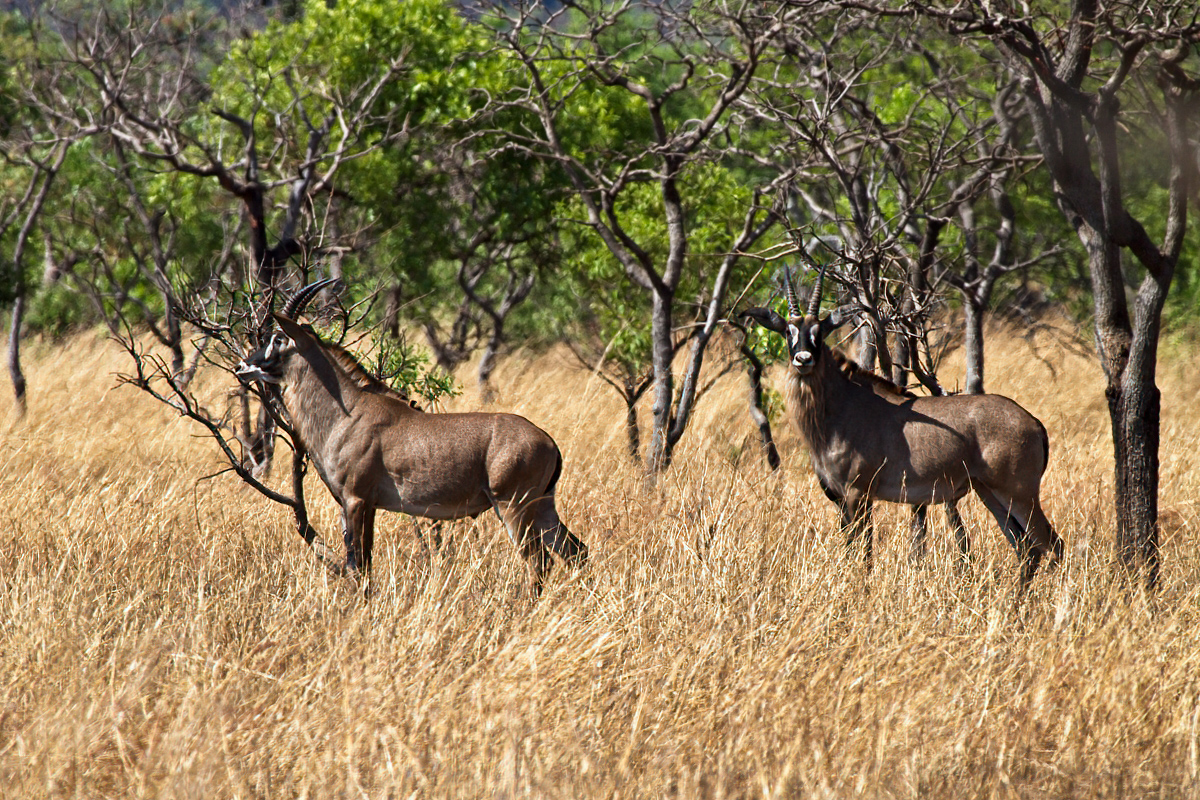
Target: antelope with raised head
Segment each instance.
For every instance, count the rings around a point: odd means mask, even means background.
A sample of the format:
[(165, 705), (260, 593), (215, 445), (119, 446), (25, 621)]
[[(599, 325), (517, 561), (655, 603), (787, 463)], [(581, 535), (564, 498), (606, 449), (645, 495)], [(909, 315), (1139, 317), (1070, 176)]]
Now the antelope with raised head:
[(310, 327), (295, 322), (308, 301), (333, 280), (326, 280), (303, 287), (274, 318), (279, 329), (271, 333), (265, 345), (245, 358), (235, 371), (240, 380), (280, 385), (284, 406), (296, 433), (330, 492), (341, 506), (348, 571), (359, 574), (368, 591), (377, 508), (438, 520), (474, 517), (491, 508), (498, 515), (529, 567), (533, 596), (538, 596), (551, 563), (550, 550), (574, 565), (587, 563), (587, 546), (567, 529), (558, 516), (554, 496), (563, 461), (555, 440), (524, 417), (503, 413), (426, 413), (414, 407), (406, 397), (369, 374), (345, 349), (322, 340)]
[(1044, 556), (1062, 557), (1063, 544), (1042, 511), (1039, 496), (1041, 479), (1048, 462), (1048, 436), (1042, 423), (1013, 400), (996, 394), (917, 397), (884, 396), (880, 378), (861, 370), (846, 370), (823, 340), (844, 322), (842, 308), (818, 318), (824, 270), (819, 273), (807, 310), (802, 313), (790, 271), (785, 268), (788, 319), (768, 308), (751, 308), (743, 314), (786, 339), (790, 356), (786, 395), (789, 412), (810, 452), (812, 465), (822, 489), (839, 507), (851, 544), (865, 535), (865, 558), (869, 570), (872, 557), (871, 504), (877, 499), (917, 506), (955, 502), (974, 489), (1020, 557), (1019, 590), (1027, 588)]

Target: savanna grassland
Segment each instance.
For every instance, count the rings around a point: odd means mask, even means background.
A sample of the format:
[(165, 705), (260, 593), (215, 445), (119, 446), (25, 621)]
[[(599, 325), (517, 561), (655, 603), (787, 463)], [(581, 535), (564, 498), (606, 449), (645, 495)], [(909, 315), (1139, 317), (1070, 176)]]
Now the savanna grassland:
[[(820, 492), (792, 430), (777, 424), (785, 469), (773, 475), (758, 454), (740, 373), (722, 378), (704, 399), (670, 470), (652, 493), (624, 455), (623, 410), (611, 389), (558, 354), (510, 358), (497, 372), (498, 407), (524, 414), (553, 434), (566, 456), (558, 500), (563, 519), (591, 546), (591, 566), (576, 575), (559, 567), (536, 606), (525, 595), (523, 566), (494, 516), (453, 524), (439, 553), (423, 548), (410, 519), (383, 514), (377, 536), (373, 599), (368, 602), (318, 564), (291, 527), (290, 515), (223, 473), (216, 449), (197, 426), (113, 378), (129, 366), (119, 347), (93, 336), (26, 348), (31, 412), (15, 422), (7, 388), (0, 399), (0, 791), (4, 798), (553, 797), (1200, 797), (1200, 383), (1195, 354), (1182, 347), (1162, 353), (1163, 582), (1153, 598), (1114, 576), (1110, 441), (1098, 366), (1047, 335), (1031, 342), (998, 330), (989, 341), (988, 387), (1017, 399), (1044, 421), (1052, 439), (1042, 503), (1068, 545), (1064, 563), (1039, 575), (1022, 611), (1012, 608), (1016, 559), (977, 499), (962, 502), (977, 559), (960, 570), (943, 516), (933, 510), (930, 552), (922, 563), (909, 563), (906, 511), (877, 507), (877, 561), (870, 577), (835, 532), (836, 511)], [(332, 534), (337, 510), (315, 478), (308, 491), (317, 525)], [(200, 388), (217, 408), (230, 386), (209, 376)], [(471, 385), (449, 408), (479, 406)], [(952, 357), (941, 378), (951, 385), (961, 373)]]

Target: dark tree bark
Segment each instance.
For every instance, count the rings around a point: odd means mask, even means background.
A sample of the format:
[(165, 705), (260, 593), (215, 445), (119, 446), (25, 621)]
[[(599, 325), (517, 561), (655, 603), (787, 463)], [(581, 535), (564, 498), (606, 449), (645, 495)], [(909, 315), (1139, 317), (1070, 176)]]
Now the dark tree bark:
[(51, 188), (67, 156), (71, 140), (64, 138), (55, 144), (46, 158), (40, 158), (35, 154), (36, 146), (30, 142), (19, 163), (30, 170), (30, 178), (24, 195), (14, 204), (14, 208), (0, 219), (0, 234), (12, 225), (20, 221), (11, 256), (11, 265), (14, 278), (14, 303), (11, 316), (7, 357), (7, 365), (14, 393), (14, 403), (18, 416), (24, 416), (27, 409), (27, 383), (21, 366), (20, 340), (27, 298), (28, 285), (26, 279), (25, 255), (30, 238), (42, 212)]
[(623, 398), (626, 404), (626, 416), (625, 423), (627, 452), (631, 460), (636, 464), (641, 464), (640, 447), (640, 429), (636, 405), (649, 382), (643, 381), (640, 389), (633, 380), (627, 379), (624, 385)]

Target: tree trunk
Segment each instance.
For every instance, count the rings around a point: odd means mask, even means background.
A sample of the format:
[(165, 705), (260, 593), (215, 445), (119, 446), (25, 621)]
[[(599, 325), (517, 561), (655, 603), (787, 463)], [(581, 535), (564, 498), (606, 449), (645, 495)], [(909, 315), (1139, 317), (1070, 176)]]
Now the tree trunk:
[(1131, 573), (1136, 573), (1140, 566), (1151, 589), (1157, 584), (1159, 569), (1158, 540), (1158, 468), (1160, 391), (1152, 385), (1106, 391), (1111, 419), (1115, 456), (1115, 500), (1118, 530), (1117, 541), (1119, 558)]
[(627, 392), (625, 399), (627, 404), (626, 417), (626, 432), (628, 453), (634, 464), (641, 464), (640, 447), (640, 431), (636, 404), (638, 397), (632, 392)]
[(403, 289), (399, 281), (395, 281), (385, 293), (385, 304), (382, 322), (382, 328), (394, 339), (399, 339), (400, 333), (400, 311), (403, 301)]
[[(776, 223), (776, 216), (769, 212), (763, 220), (755, 224), (760, 208), (761, 195), (756, 190), (754, 201), (750, 206), (744, 219), (742, 231), (730, 251), (723, 259), (715, 279), (704, 322), (691, 337), (691, 353), (684, 371), (680, 394), (673, 418), (668, 420), (664, 467), (668, 464), (674, 447), (681, 438), (688, 424), (700, 391), (700, 378), (707, 347), (720, 322), (721, 314), (731, 277), (738, 260), (738, 254), (760, 238)], [(674, 347), (671, 341), (668, 324), (667, 340), (673, 356)]]
[(1156, 384), (1156, 366), (1161, 314), (1174, 271), (1174, 263), (1167, 262), (1167, 268), (1147, 275), (1139, 289), (1134, 306), (1134, 317), (1128, 354), (1120, 373), (1110, 374), (1106, 391), (1113, 437), (1115, 460), (1115, 497), (1118, 556), (1131, 573), (1141, 569), (1148, 585), (1153, 588), (1157, 584), (1159, 569), (1158, 497), (1161, 393)]
[(964, 293), (964, 356), (966, 364), (966, 373), (964, 390), (965, 394), (982, 394), (984, 390), (984, 364), (983, 309), (976, 299)]
[(856, 359), (861, 367), (868, 371), (874, 371), (877, 359), (877, 347), (873, 329), (870, 324), (864, 324), (859, 327), (856, 337)]
[(495, 393), (490, 383), (490, 378), (495, 368), (499, 352), (503, 342), (502, 324), (494, 321), (492, 333), (484, 349), (478, 369), (478, 383), (481, 401), (485, 405), (493, 403), (496, 397)]
[(23, 417), (27, 411), (26, 394), (26, 381), (21, 367), (20, 354), (20, 338), (25, 306), (25, 295), (22, 287), (18, 287), (18, 292), (13, 306), (10, 327), (8, 352), (7, 357), (9, 373), (14, 393), (14, 407), (19, 418)]
[(185, 373), (186, 362), (183, 350), (183, 339), (180, 321), (175, 308), (172, 307), (171, 298), (164, 291), (163, 298), (166, 305), (164, 324), (167, 332), (167, 343), (171, 352), (172, 364), (171, 374), (174, 380), (180, 381)]
[(652, 323), (651, 335), (652, 365), (654, 376), (654, 401), (652, 409), (652, 428), (651, 445), (647, 467), (647, 476), (652, 480), (669, 466), (672, 449), (668, 437), (670, 426), (674, 387), (672, 364), (674, 351), (672, 339), (672, 316), (673, 294), (669, 289), (663, 288), (653, 294)]
[(910, 350), (908, 337), (898, 334), (893, 337), (891, 351), (890, 350), (891, 369), (889, 377), (892, 382), (898, 386), (905, 386), (908, 378), (908, 366), (910, 362)]

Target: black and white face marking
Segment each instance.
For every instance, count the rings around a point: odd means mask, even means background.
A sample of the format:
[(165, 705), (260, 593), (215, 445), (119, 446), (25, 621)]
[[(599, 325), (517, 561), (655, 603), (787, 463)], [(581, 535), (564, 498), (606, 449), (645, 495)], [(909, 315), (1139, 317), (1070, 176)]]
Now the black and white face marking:
[(295, 348), (290, 338), (279, 332), (273, 332), (269, 338), (265, 346), (248, 356), (240, 362), (235, 372), (239, 380), (245, 383), (256, 381), (277, 384), (283, 380), (284, 360)]
[(788, 322), (787, 339), (792, 366), (802, 375), (808, 374), (816, 364), (820, 351), (820, 322), (814, 322), (808, 325), (808, 320), (792, 320)]

